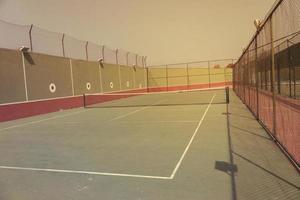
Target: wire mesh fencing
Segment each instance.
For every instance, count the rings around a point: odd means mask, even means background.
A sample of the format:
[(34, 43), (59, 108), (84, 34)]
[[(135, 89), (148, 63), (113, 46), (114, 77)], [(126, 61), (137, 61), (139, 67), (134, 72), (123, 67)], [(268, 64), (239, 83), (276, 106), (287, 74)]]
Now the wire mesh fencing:
[[(53, 32), (48, 30), (43, 29), (33, 25), (20, 25), (14, 24), (0, 20), (0, 48), (17, 50), (23, 47), (27, 47), (30, 52), (45, 54), (50, 55), (70, 58), (75, 59), (93, 61), (98, 61), (102, 58), (106, 64), (118, 64), (131, 66), (134, 65), (145, 68), (146, 66), (146, 56), (142, 56), (122, 50), (110, 49), (109, 47), (97, 44), (92, 42), (80, 40), (62, 33)], [(122, 54), (118, 56), (118, 52)], [(134, 56), (132, 59), (130, 55)]]
[(222, 60), (203, 61), (184, 63), (180, 63), (164, 65), (152, 66), (148, 67), (148, 84), (150, 88), (162, 87), (166, 90), (191, 89), (208, 88), (230, 86), (232, 85), (232, 70), (234, 59), (226, 59)]
[(256, 33), (238, 61), (235, 64), (233, 72), (233, 81), (234, 90), (237, 94), (274, 138), (286, 152), (294, 163), (299, 167), (300, 159), (300, 19), (300, 2), (296, 0), (279, 0), (258, 28)]

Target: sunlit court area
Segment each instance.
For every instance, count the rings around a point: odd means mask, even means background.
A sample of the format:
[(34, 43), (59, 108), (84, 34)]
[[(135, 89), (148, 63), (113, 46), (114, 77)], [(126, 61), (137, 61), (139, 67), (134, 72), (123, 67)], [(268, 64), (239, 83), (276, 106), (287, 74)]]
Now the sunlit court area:
[(87, 1), (71, 0), (20, 1), (16, 0), (2, 0), (0, 4), (0, 200), (205, 200), (300, 200), (300, 0), (269, 0), (265, 2), (256, 0), (208, 1), (151, 1), (91, 0)]

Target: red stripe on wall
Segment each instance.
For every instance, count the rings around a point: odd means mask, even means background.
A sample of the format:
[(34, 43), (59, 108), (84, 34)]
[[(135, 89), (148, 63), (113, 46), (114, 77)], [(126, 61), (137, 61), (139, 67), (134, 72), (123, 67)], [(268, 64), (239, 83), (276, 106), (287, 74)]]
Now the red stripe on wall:
[[(76, 97), (69, 97), (56, 99), (46, 100), (41, 100), (34, 102), (28, 102), (12, 104), (4, 105), (0, 105), (0, 122), (8, 121), (27, 117), (59, 111), (62, 110), (70, 109), (74, 108), (83, 107), (83, 96), (78, 96)], [(176, 91), (194, 89), (204, 89), (209, 87), (209, 84), (198, 84), (196, 85), (192, 85), (161, 87), (143, 89), (129, 90), (131, 91), (114, 92), (117, 93), (123, 93), (129, 92), (133, 93), (146, 92), (155, 92), (172, 91)], [(231, 82), (221, 82), (219, 83), (210, 83), (210, 87), (220, 87), (227, 86), (231, 85)]]

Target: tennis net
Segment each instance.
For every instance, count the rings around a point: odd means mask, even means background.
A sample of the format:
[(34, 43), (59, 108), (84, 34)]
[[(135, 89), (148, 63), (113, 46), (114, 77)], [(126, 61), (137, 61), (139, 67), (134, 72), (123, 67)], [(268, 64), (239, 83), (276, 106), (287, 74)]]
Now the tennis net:
[(134, 107), (157, 106), (173, 106), (190, 105), (215, 104), (224, 104), (229, 103), (229, 88), (223, 88), (221, 89), (195, 90), (164, 92), (136, 93), (115, 93), (87, 94), (83, 95), (85, 108), (102, 108), (125, 107)]

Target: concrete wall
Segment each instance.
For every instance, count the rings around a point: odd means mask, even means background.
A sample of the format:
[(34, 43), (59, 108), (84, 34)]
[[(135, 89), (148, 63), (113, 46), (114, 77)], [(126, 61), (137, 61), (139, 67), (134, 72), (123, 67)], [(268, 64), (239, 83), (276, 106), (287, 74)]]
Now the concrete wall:
[[(33, 53), (24, 54), (25, 60), (26, 79), (27, 83), (28, 96), (28, 100), (36, 100), (53, 98), (71, 96), (73, 95), (72, 90), (72, 85), (70, 64), (69, 59), (64, 58)], [(52, 93), (50, 89), (51, 84), (53, 88)]]
[(21, 53), (16, 51), (10, 50), (0, 49), (0, 104), (7, 103), (25, 101), (26, 99), (24, 80), (24, 77), (22, 61), (22, 57)]

